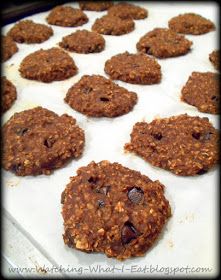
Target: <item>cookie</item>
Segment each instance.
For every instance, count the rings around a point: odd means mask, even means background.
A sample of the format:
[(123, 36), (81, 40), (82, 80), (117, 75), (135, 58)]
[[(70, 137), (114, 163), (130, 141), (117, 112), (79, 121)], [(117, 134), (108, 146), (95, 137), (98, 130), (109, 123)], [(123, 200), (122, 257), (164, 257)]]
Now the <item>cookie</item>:
[(169, 118), (155, 119), (151, 123), (139, 122), (134, 125), (131, 135), (131, 142), (125, 145), (126, 150), (135, 153), (154, 166), (159, 167), (181, 176), (191, 176), (204, 174), (218, 162), (219, 157), (218, 153), (219, 141), (219, 136), (218, 131), (212, 125), (207, 118), (194, 117), (184, 114), (183, 115), (173, 116)]
[(87, 54), (90, 53), (96, 53), (100, 52), (104, 49), (105, 45), (105, 41), (103, 37), (99, 34), (98, 33), (85, 30), (79, 30), (75, 32), (62, 38), (62, 40), (59, 44), (59, 46), (69, 51), (74, 52)]
[(82, 10), (95, 11), (99, 12), (100, 11), (108, 10), (112, 5), (113, 7), (113, 2), (102, 2), (98, 1), (100, 2), (86, 1), (81, 1), (83, 2), (79, 2), (79, 5)]
[(41, 107), (35, 107), (37, 108), (27, 110), (14, 114), (10, 119), (3, 127), (3, 161), (2, 161), (4, 169), (11, 171), (19, 176), (34, 175), (44, 174), (47, 175), (51, 174), (52, 170), (62, 167), (69, 160), (73, 158), (77, 158), (82, 154), (84, 145), (84, 132), (76, 124), (76, 120), (66, 114), (59, 116), (55, 113)]
[(219, 77), (220, 75), (215, 73), (209, 72), (201, 73), (203, 72), (193, 72), (189, 78), (186, 84), (182, 89), (181, 100), (187, 103), (196, 107), (199, 111), (207, 113), (215, 114), (219, 114), (219, 102), (220, 98), (219, 89)]
[(2, 52), (2, 56), (1, 58), (2, 62), (4, 62), (11, 58), (17, 51), (18, 53), (18, 48), (16, 44), (12, 39), (11, 37), (2, 35), (2, 44), (1, 48)]
[(142, 37), (140, 39), (136, 46), (138, 51), (152, 55), (158, 58), (163, 58), (174, 57), (178, 56), (183, 55), (189, 52), (192, 44), (192, 42), (187, 39), (182, 35), (180, 35), (173, 31), (169, 29), (165, 28), (156, 28), (151, 31), (147, 33)]
[(25, 57), (21, 63), (19, 70), (22, 77), (27, 79), (41, 81), (47, 83), (54, 81), (58, 81), (67, 79), (73, 76), (77, 73), (77, 68), (75, 64), (73, 59), (64, 51), (58, 48), (53, 48), (45, 50), (42, 49), (34, 52)]
[(130, 92), (124, 88), (119, 86), (111, 81), (102, 76), (98, 75), (93, 75), (91, 76), (85, 75), (74, 85), (68, 90), (65, 100), (72, 108), (81, 113), (88, 116), (95, 117), (116, 117), (130, 112), (133, 108), (137, 101), (137, 94), (133, 92)]
[(218, 50), (214, 50), (213, 52), (209, 54), (209, 59), (215, 68), (215, 69), (219, 70), (220, 66), (220, 51)]
[(36, 43), (41, 43), (47, 40), (53, 35), (53, 31), (52, 28), (44, 24), (42, 24), (36, 23), (31, 20), (23, 20), (14, 25), (9, 31), (8, 34), (13, 40), (19, 43), (25, 43), (29, 44)]
[(143, 84), (145, 85), (159, 83), (161, 79), (161, 67), (155, 59), (150, 57), (142, 53), (136, 54), (132, 54), (125, 52), (126, 53), (119, 54), (112, 57), (106, 61), (104, 71), (114, 80), (120, 80), (128, 83), (137, 84)]
[(73, 8), (69, 6), (55, 6), (57, 7), (53, 8), (46, 19), (49, 24), (54, 25), (66, 27), (75, 27), (80, 26), (88, 22), (88, 18), (84, 12), (83, 12), (79, 9)]
[(215, 30), (215, 26), (213, 22), (205, 18), (200, 15), (192, 13), (187, 13), (176, 16), (169, 20), (168, 24), (170, 29), (174, 30), (175, 32), (187, 34), (198, 35), (207, 33), (211, 31)]
[(132, 4), (126, 3), (120, 3), (115, 5), (108, 10), (108, 14), (113, 16), (117, 16), (123, 19), (124, 19), (133, 18), (131, 19), (137, 20), (147, 18), (148, 14), (147, 10), (138, 6)]
[(13, 83), (6, 79), (6, 77), (1, 77), (1, 113), (3, 113), (10, 109), (14, 102), (17, 98), (17, 92), (15, 86), (14, 87)]
[(107, 161), (102, 161), (98, 163), (92, 162), (87, 166), (79, 168), (76, 176), (72, 177), (70, 182), (62, 194), (62, 213), (64, 221), (64, 231), (63, 238), (66, 245), (88, 253), (95, 252), (105, 253), (108, 257), (113, 257), (122, 260), (132, 257), (139, 256), (143, 256), (146, 252), (154, 243), (163, 229), (168, 219), (171, 215), (171, 209), (169, 203), (164, 195), (164, 186), (158, 181), (152, 181), (147, 177), (138, 172), (125, 167), (117, 163), (111, 163)]
[(131, 19), (122, 19), (118, 17), (114, 16), (106, 15), (102, 17), (95, 20), (94, 24), (92, 26), (92, 30), (101, 34), (108, 35), (113, 35), (117, 36), (129, 33), (133, 31), (135, 27), (134, 21)]

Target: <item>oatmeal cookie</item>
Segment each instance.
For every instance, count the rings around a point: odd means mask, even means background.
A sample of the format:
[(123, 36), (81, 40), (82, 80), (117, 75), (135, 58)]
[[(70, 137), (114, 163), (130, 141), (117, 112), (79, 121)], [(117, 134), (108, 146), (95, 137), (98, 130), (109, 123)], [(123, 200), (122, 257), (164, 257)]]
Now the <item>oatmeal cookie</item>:
[(63, 206), (62, 213), (64, 221), (64, 233), (63, 238), (66, 245), (88, 253), (93, 252), (105, 253), (109, 257), (113, 257), (119, 260), (124, 260), (131, 257), (139, 256), (143, 256), (146, 252), (155, 242), (171, 214), (171, 209), (169, 203), (164, 195), (164, 186), (158, 181), (152, 181), (146, 176), (138, 172), (125, 167), (117, 163), (111, 163), (107, 161), (102, 161), (98, 163), (92, 162), (88, 166), (79, 168), (76, 176), (72, 177), (70, 182), (62, 194), (62, 202)]
[(73, 8), (69, 6), (55, 6), (57, 7), (53, 8), (46, 19), (49, 24), (54, 25), (65, 27), (75, 27), (80, 26), (88, 22), (88, 18), (86, 14), (79, 9)]
[(27, 110), (14, 114), (10, 119), (3, 127), (3, 158), (2, 162), (4, 169), (9, 170), (19, 176), (44, 174), (47, 175), (51, 174), (52, 170), (62, 167), (69, 160), (73, 158), (77, 158), (82, 154), (84, 145), (84, 132), (76, 124), (76, 120), (66, 114), (59, 116), (55, 113), (41, 107), (35, 107), (37, 108)]
[(220, 69), (220, 51), (218, 50), (214, 50), (213, 52), (209, 54), (209, 59), (217, 71), (218, 70)]
[(181, 100), (187, 103), (196, 107), (199, 111), (207, 113), (215, 114), (219, 114), (219, 102), (220, 98), (219, 87), (219, 74), (210, 72), (204, 72), (206, 73), (198, 72), (193, 72), (189, 78), (186, 84), (182, 90)]
[(123, 19), (126, 19), (131, 18), (135, 20), (137, 20), (147, 18), (148, 14), (148, 12), (147, 10), (136, 5), (131, 4), (127, 3), (120, 3), (115, 5), (108, 10), (108, 14), (113, 16), (117, 16)]
[(67, 50), (72, 52), (88, 54), (89, 53), (96, 53), (100, 52), (104, 49), (105, 45), (105, 41), (102, 35), (98, 34), (98, 33), (85, 30), (79, 30), (75, 32), (62, 38), (62, 40), (59, 44), (59, 46)]
[(1, 77), (1, 94), (2, 92), (1, 99), (1, 113), (3, 113), (10, 109), (14, 102), (17, 98), (17, 92), (15, 87), (13, 84), (13, 83), (6, 79), (5, 75), (4, 77)]
[(65, 100), (72, 108), (88, 116), (97, 117), (116, 117), (127, 113), (131, 111), (135, 105), (137, 101), (137, 94), (133, 92), (130, 92), (124, 88), (119, 86), (108, 79), (102, 76), (98, 75), (93, 75), (91, 76), (85, 75), (74, 85), (68, 90)]
[(128, 83), (137, 84), (152, 84), (159, 83), (161, 79), (161, 67), (155, 59), (148, 56), (142, 53), (136, 54), (132, 54), (125, 52), (126, 53), (119, 54), (112, 57), (106, 61), (104, 71), (114, 80), (120, 80)]
[(11, 37), (2, 35), (2, 45), (1, 47), (2, 55), (1, 59), (3, 63), (4, 62), (8, 60), (17, 52), (18, 52), (18, 48), (16, 44), (12, 39)]
[(82, 10), (95, 11), (100, 12), (98, 11), (103, 11), (108, 10), (112, 5), (113, 7), (113, 2), (107, 1), (103, 2), (99, 1), (81, 1), (80, 3), (79, 1), (79, 5)]
[(213, 22), (208, 19), (205, 18), (200, 15), (192, 13), (186, 13), (176, 16), (169, 20), (168, 24), (170, 29), (174, 30), (176, 32), (186, 34), (199, 35), (207, 33), (211, 31), (215, 30), (215, 26)]
[(30, 54), (24, 58), (20, 65), (19, 71), (20, 71), (22, 77), (27, 79), (41, 81), (47, 83), (54, 81), (58, 81), (67, 79), (73, 76), (77, 73), (77, 68), (75, 64), (73, 59), (64, 51), (58, 48), (52, 48), (45, 50), (41, 49)]
[(17, 23), (9, 30), (8, 35), (15, 41), (19, 43), (25, 43), (29, 44), (36, 43), (41, 43), (47, 40), (53, 35), (53, 31), (52, 28), (44, 24), (42, 24), (36, 23), (31, 20), (24, 20)]
[(135, 27), (134, 21), (131, 19), (122, 19), (118, 17), (114, 16), (106, 15), (102, 17), (95, 20), (94, 24), (92, 26), (92, 30), (101, 34), (108, 35), (113, 35), (118, 36), (123, 35), (129, 33), (133, 31)]
[(170, 171), (178, 175), (187, 176), (200, 175), (205, 173), (217, 163), (219, 158), (219, 136), (218, 132), (209, 121), (208, 118), (193, 117), (186, 114), (174, 116), (169, 118), (157, 119), (153, 120), (151, 123), (139, 122), (134, 125), (131, 135), (131, 142), (125, 145), (126, 151), (134, 152), (153, 165)]
[(158, 58), (163, 58), (174, 57), (178, 56), (183, 55), (189, 52), (192, 44), (192, 42), (187, 39), (182, 35), (180, 35), (173, 31), (169, 29), (165, 28), (156, 28), (151, 31), (147, 33), (142, 37), (140, 39), (136, 46), (138, 50), (138, 51), (152, 55)]

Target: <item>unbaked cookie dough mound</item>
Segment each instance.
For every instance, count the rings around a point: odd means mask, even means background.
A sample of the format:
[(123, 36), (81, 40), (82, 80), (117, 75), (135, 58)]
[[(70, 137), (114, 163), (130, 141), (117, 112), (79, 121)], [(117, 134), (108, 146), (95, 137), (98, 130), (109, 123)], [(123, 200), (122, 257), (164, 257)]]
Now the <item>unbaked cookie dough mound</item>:
[(64, 233), (63, 237), (66, 245), (88, 253), (95, 252), (103, 253), (110, 257), (116, 258), (119, 260), (124, 260), (132, 257), (143, 256), (154, 243), (162, 231), (168, 219), (171, 215), (171, 209), (169, 203), (164, 195), (164, 186), (158, 181), (152, 181), (147, 177), (138, 172), (125, 167), (117, 163), (111, 163), (107, 161), (102, 161), (98, 163), (92, 162), (88, 166), (79, 168), (76, 176), (72, 177), (70, 182), (62, 194), (62, 202), (63, 206), (62, 213), (64, 221)]
[(62, 167), (71, 159), (80, 157), (83, 151), (84, 143), (85, 142), (83, 130), (77, 126), (75, 119), (65, 114), (59, 116), (55, 113), (41, 107), (35, 107), (37, 108), (27, 110), (17, 113), (15, 113), (3, 127), (3, 155), (2, 160), (3, 168), (12, 172), (19, 176), (34, 175), (44, 174), (49, 175), (55, 169)]

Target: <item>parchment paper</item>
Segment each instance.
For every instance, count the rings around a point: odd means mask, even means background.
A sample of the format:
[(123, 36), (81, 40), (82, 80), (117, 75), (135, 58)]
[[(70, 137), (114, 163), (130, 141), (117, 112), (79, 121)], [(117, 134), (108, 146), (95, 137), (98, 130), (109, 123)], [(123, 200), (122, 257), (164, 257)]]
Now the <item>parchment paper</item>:
[[(197, 109), (180, 101), (180, 92), (192, 71), (215, 71), (207, 56), (218, 47), (218, 7), (215, 2), (197, 3), (169, 3), (140, 2), (139, 5), (148, 9), (149, 15), (147, 19), (135, 21), (136, 30), (124, 36), (104, 36), (106, 43), (105, 51), (98, 54), (82, 54), (70, 53), (79, 69), (79, 74), (67, 80), (46, 84), (21, 78), (18, 71), (19, 64), (25, 56), (41, 48), (46, 49), (54, 46), (60, 41), (62, 37), (79, 29), (90, 29), (95, 19), (102, 16), (105, 12), (86, 12), (89, 18), (89, 22), (81, 27), (73, 28), (67, 28), (52, 26), (55, 35), (42, 44), (18, 44), (19, 50), (3, 67), (4, 74), (16, 85), (18, 93), (18, 99), (9, 111), (4, 114), (3, 122), (7, 121), (14, 113), (40, 105), (59, 114), (67, 113), (77, 119), (78, 124), (84, 129), (86, 137), (85, 149), (82, 157), (78, 160), (73, 160), (65, 167), (55, 171), (52, 175), (48, 176), (43, 175), (35, 177), (17, 177), (11, 173), (3, 171), (3, 207), (11, 215), (12, 219), (22, 227), (29, 237), (38, 248), (59, 267), (67, 268), (66, 275), (78, 277), (123, 276), (131, 277), (168, 276), (166, 268), (184, 267), (188, 266), (192, 268), (204, 267), (211, 268), (212, 272), (196, 273), (181, 271), (174, 275), (188, 276), (213, 275), (217, 274), (217, 205), (218, 171), (217, 167), (204, 175), (195, 177), (179, 177), (169, 172), (152, 166), (137, 156), (124, 152), (123, 147), (130, 139), (130, 133), (134, 124), (143, 120), (150, 121), (157, 117), (164, 117), (186, 113), (203, 117), (207, 116), (216, 128), (218, 124), (218, 116), (198, 112)], [(88, 254), (66, 247), (62, 239), (63, 227), (60, 199), (61, 193), (69, 181), (69, 177), (75, 175), (78, 168), (93, 161), (109, 160), (139, 171), (148, 176), (153, 180), (160, 180), (166, 187), (166, 196), (169, 200), (172, 208), (172, 215), (159, 239), (144, 257), (130, 259), (123, 262), (108, 258), (102, 254)], [(103, 69), (105, 61), (113, 55), (126, 51), (136, 52), (136, 44), (140, 37), (155, 27), (167, 27), (167, 23), (170, 18), (184, 12), (194, 12), (212, 20), (217, 26), (217, 30), (204, 35), (196, 36), (187, 35), (187, 38), (193, 41), (192, 51), (184, 56), (158, 60), (162, 68), (162, 82), (157, 85), (145, 86), (133, 85), (118, 81), (115, 82), (138, 94), (139, 100), (133, 111), (121, 117), (112, 119), (104, 118), (88, 118), (70, 108), (63, 100), (69, 87), (79, 80), (83, 74), (100, 74), (106, 76)], [(47, 12), (28, 17), (36, 22), (45, 23)], [(89, 270), (98, 267), (107, 268), (109, 272), (94, 273)], [(156, 268), (154, 272), (146, 272), (145, 267)], [(11, 28), (12, 24), (3, 28), (3, 34)], [(69, 273), (70, 267), (74, 267), (75, 272)], [(77, 3), (69, 5), (77, 7)], [(171, 272), (170, 277), (175, 273)]]

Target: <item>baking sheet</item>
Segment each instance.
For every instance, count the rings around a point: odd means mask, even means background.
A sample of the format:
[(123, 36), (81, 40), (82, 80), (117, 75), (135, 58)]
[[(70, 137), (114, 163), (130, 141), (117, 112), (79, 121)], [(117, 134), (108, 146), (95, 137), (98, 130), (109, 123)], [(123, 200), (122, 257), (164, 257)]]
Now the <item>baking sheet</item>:
[[(85, 12), (89, 18), (89, 22), (81, 27), (73, 28), (67, 28), (52, 26), (55, 35), (44, 43), (30, 45), (18, 44), (19, 50), (10, 60), (3, 64), (3, 72), (17, 87), (18, 99), (10, 110), (4, 114), (3, 122), (7, 121), (14, 113), (40, 105), (59, 114), (67, 113), (77, 119), (78, 124), (85, 130), (86, 141), (83, 156), (78, 160), (73, 160), (65, 167), (56, 171), (50, 176), (41, 175), (36, 177), (17, 177), (9, 172), (3, 171), (3, 206), (15, 221), (22, 227), (33, 242), (59, 267), (63, 269), (63, 273), (69, 276), (82, 277), (122, 276), (135, 277), (179, 275), (186, 276), (213, 276), (218, 272), (217, 259), (217, 210), (218, 168), (216, 167), (207, 174), (195, 177), (179, 177), (161, 169), (152, 166), (137, 156), (124, 152), (123, 147), (130, 139), (130, 133), (134, 124), (143, 120), (150, 121), (156, 117), (163, 117), (187, 113), (193, 116), (208, 117), (215, 127), (218, 127), (218, 116), (201, 113), (191, 106), (181, 102), (179, 98), (181, 89), (187, 80), (192, 71), (215, 71), (208, 58), (209, 53), (218, 47), (218, 6), (215, 2), (197, 3), (179, 3), (139, 2), (139, 5), (148, 9), (149, 15), (147, 19), (135, 21), (136, 30), (124, 36), (104, 36), (106, 43), (106, 47), (104, 51), (98, 54), (82, 54), (70, 53), (79, 69), (78, 75), (67, 80), (46, 84), (21, 78), (18, 71), (19, 64), (26, 55), (41, 48), (46, 49), (54, 46), (66, 35), (80, 29), (90, 29), (95, 19), (102, 16), (106, 12)], [(66, 247), (62, 239), (63, 227), (63, 221), (61, 215), (60, 195), (69, 181), (69, 177), (75, 175), (78, 168), (87, 164), (93, 160), (97, 162), (105, 159), (112, 162), (116, 161), (132, 169), (137, 170), (154, 180), (160, 180), (166, 187), (166, 196), (170, 202), (172, 209), (172, 216), (156, 244), (152, 247), (144, 257), (130, 259), (123, 262), (108, 258), (102, 254), (88, 254)], [(136, 52), (136, 44), (140, 37), (155, 27), (167, 27), (167, 23), (170, 18), (184, 12), (195, 12), (212, 20), (217, 26), (217, 30), (201, 36), (185, 36), (193, 42), (192, 52), (181, 57), (158, 60), (162, 69), (162, 80), (160, 84), (148, 86), (133, 85), (118, 81), (116, 83), (138, 94), (139, 100), (133, 111), (126, 115), (114, 119), (102, 118), (89, 118), (71, 109), (63, 100), (69, 87), (79, 80), (82, 75), (89, 74), (100, 74), (106, 76), (103, 69), (105, 61), (113, 55), (126, 51)], [(43, 24), (48, 12), (44, 12), (27, 18)], [(211, 271), (194, 273), (189, 270), (180, 269), (187, 266), (195, 270), (202, 267), (211, 269)], [(3, 33), (7, 32), (13, 24), (3, 27)], [(78, 4), (67, 4), (77, 8)]]

